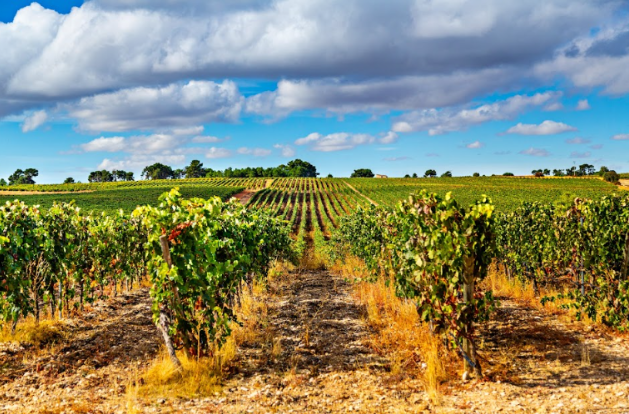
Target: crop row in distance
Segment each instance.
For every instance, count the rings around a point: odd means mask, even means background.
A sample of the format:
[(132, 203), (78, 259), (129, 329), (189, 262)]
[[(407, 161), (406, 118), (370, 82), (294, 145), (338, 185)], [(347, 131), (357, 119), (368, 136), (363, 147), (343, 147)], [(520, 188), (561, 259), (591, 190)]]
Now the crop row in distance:
[(93, 193), (62, 194), (0, 195), (0, 203), (18, 198), (30, 204), (39, 204), (46, 208), (54, 201), (66, 201), (75, 200), (79, 206), (88, 210), (107, 211), (122, 209), (129, 211), (139, 205), (155, 205), (160, 194), (178, 185), (185, 197), (207, 197), (217, 195), (225, 199), (245, 189), (258, 190), (248, 206), (272, 208), (277, 215), (290, 221), (297, 232), (301, 226), (302, 210), (305, 210), (304, 222), (312, 223), (313, 216), (323, 235), (329, 235), (329, 228), (336, 226), (340, 217), (353, 210), (358, 205), (367, 205), (370, 200), (382, 205), (392, 206), (413, 192), (425, 189), (442, 195), (450, 191), (463, 204), (473, 203), (482, 193), (489, 196), (500, 211), (512, 211), (524, 201), (554, 202), (566, 194), (588, 198), (596, 198), (618, 191), (617, 187), (598, 179), (525, 179), (510, 177), (458, 177), (452, 178), (383, 179), (365, 178), (348, 179), (342, 178), (209, 178), (80, 184), (19, 186), (9, 188), (39, 191), (72, 191), (91, 190)]
[(503, 211), (512, 211), (526, 201), (535, 201), (547, 203), (553, 203), (566, 194), (586, 198), (596, 199), (619, 191), (617, 187), (609, 183), (594, 178), (586, 179), (575, 178), (567, 179), (560, 178), (528, 179), (513, 177), (457, 177), (451, 178), (388, 179), (380, 179), (358, 178), (344, 180), (370, 199), (379, 204), (391, 206), (412, 193), (423, 189), (443, 195), (449, 191), (463, 205), (471, 204), (484, 194), (490, 197), (498, 210)]
[(51, 184), (17, 185), (4, 188), (13, 191), (64, 192), (93, 191), (137, 188), (158, 187), (169, 187), (200, 186), (223, 187), (241, 187), (251, 189), (260, 189), (265, 187), (270, 179), (260, 178), (188, 178), (172, 180), (171, 179), (161, 180), (120, 181), (97, 183)]
[(617, 187), (603, 181), (594, 179), (532, 179), (528, 180), (504, 177), (462, 178), (379, 179), (367, 178), (348, 179), (340, 178), (321, 179), (307, 178), (276, 178), (269, 187), (257, 192), (248, 203), (248, 207), (270, 209), (274, 214), (290, 223), (293, 235), (298, 240), (315, 238), (319, 233), (325, 241), (329, 238), (332, 229), (337, 227), (341, 217), (354, 210), (358, 205), (365, 206), (371, 202), (393, 207), (399, 200), (407, 197), (410, 193), (424, 189), (443, 195), (450, 191), (463, 204), (471, 204), (483, 194), (490, 196), (499, 210), (510, 211), (518, 207), (524, 201), (555, 202), (566, 194), (595, 199), (617, 191)]
[[(122, 188), (84, 193), (65, 193), (4, 195), (0, 195), (0, 204), (17, 199), (31, 205), (39, 205), (44, 209), (48, 209), (55, 202), (69, 202), (74, 200), (77, 206), (87, 211), (112, 213), (121, 209), (128, 213), (132, 211), (138, 206), (148, 205), (156, 207), (160, 195), (171, 190), (173, 185), (163, 186), (138, 186), (132, 189)], [(226, 200), (244, 189), (244, 187), (225, 186), (221, 187), (205, 185), (188, 185), (180, 187), (180, 193), (187, 198), (199, 197), (205, 199), (218, 195), (221, 199)]]

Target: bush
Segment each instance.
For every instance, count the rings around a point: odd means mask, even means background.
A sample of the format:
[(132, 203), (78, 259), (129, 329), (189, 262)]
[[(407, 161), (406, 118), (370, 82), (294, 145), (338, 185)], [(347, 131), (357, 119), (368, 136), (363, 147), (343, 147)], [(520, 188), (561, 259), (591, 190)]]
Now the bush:
[(502, 175), (505, 176), (514, 176), (514, 174), (510, 172), (506, 172)]
[(619, 174), (615, 171), (612, 170), (612, 171), (605, 172), (603, 176), (604, 180), (611, 183), (616, 184), (619, 182), (620, 178)]
[(544, 176), (545, 175), (541, 172), (539, 171), (537, 172), (533, 175), (537, 178), (543, 178)]

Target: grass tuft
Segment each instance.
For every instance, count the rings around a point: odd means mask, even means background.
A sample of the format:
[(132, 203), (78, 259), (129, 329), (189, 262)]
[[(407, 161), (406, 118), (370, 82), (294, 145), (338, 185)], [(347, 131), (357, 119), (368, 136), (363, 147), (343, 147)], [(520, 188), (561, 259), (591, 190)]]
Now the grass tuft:
[(442, 402), (440, 386), (448, 377), (447, 365), (454, 367), (453, 362), (457, 360), (448, 350), (438, 336), (432, 334), (428, 326), (421, 322), (414, 303), (397, 297), (392, 284), (387, 284), (381, 279), (374, 283), (362, 282), (356, 284), (354, 294), (357, 301), (366, 307), (367, 315), (367, 320), (376, 333), (372, 339), (372, 347), (382, 355), (388, 355), (390, 359), (390, 371), (392, 375), (399, 376), (408, 375), (421, 378), (427, 393), (436, 407)]
[(65, 324), (61, 321), (52, 319), (48, 320), (44, 320), (37, 324), (35, 320), (30, 317), (18, 323), (14, 334), (11, 333), (11, 324), (5, 324), (0, 331), (0, 342), (9, 342), (13, 341), (23, 343), (28, 343), (40, 349), (56, 345), (64, 341), (67, 336), (67, 330)]

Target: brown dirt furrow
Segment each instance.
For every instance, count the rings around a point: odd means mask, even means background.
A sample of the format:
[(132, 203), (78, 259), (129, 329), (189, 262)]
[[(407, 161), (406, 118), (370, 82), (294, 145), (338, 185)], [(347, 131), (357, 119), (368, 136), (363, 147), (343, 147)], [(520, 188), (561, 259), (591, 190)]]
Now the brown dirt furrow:
[[(338, 217), (338, 213), (336, 210), (332, 201), (329, 197), (328, 193), (324, 191), (325, 192), (321, 192), (321, 196), (323, 208), (325, 213), (332, 224), (333, 224), (334, 228), (338, 228), (338, 224), (334, 218), (334, 215), (331, 214), (330, 209), (334, 209), (333, 210), (335, 214), (337, 218)], [(333, 229), (328, 229), (331, 230)]]
[[(72, 413), (76, 412), (105, 413), (124, 412), (123, 398), (130, 373), (142, 369), (158, 352), (161, 342), (152, 319), (148, 289), (142, 289), (96, 304), (92, 311), (85, 313), (81, 318), (67, 319), (64, 328), (69, 339), (49, 351), (36, 352), (25, 344), (13, 343), (0, 343), (0, 367), (19, 365), (18, 376), (3, 376), (0, 388), (0, 413)], [(87, 407), (90, 411), (79, 411)]]
[(298, 193), (295, 201), (296, 205), (293, 211), (293, 220), (292, 233), (296, 235), (299, 231), (301, 223), (302, 215), (302, 208), (305, 208), (304, 203), (305, 198), (303, 193)]
[(238, 199), (242, 205), (246, 205), (254, 196), (257, 192), (256, 190), (250, 190), (248, 189), (236, 194), (231, 197)]
[(328, 239), (327, 235), (331, 229), (327, 229), (322, 218), (321, 213), (321, 208), (318, 195), (316, 193), (312, 193), (311, 196), (314, 200), (314, 206), (317, 223), (318, 223), (319, 227), (324, 234), (327, 240)]

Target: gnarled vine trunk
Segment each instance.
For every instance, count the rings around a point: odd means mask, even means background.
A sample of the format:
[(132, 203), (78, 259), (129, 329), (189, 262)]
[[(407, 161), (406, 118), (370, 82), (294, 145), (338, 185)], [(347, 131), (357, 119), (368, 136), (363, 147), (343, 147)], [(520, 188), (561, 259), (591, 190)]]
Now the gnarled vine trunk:
[[(176, 354), (175, 348), (169, 335), (170, 323), (170, 319), (165, 309), (162, 307), (160, 310), (159, 319), (157, 325), (158, 329), (162, 335), (166, 348), (172, 363), (178, 371), (182, 371), (183, 367)], [(166, 235), (162, 235), (159, 239), (162, 251), (162, 255), (169, 268), (172, 268), (172, 260), (169, 247), (168, 239)]]
[[(470, 319), (465, 328), (464, 335), (462, 339), (462, 348), (464, 363), (464, 378), (469, 378), (473, 372), (480, 378), (482, 375), (481, 367), (476, 352), (476, 348), (471, 335), (473, 331), (472, 320)], [(467, 257), (464, 259), (463, 280), (463, 299), (464, 303), (468, 303), (474, 301), (474, 294), (476, 274), (475, 261), (475, 257)]]

